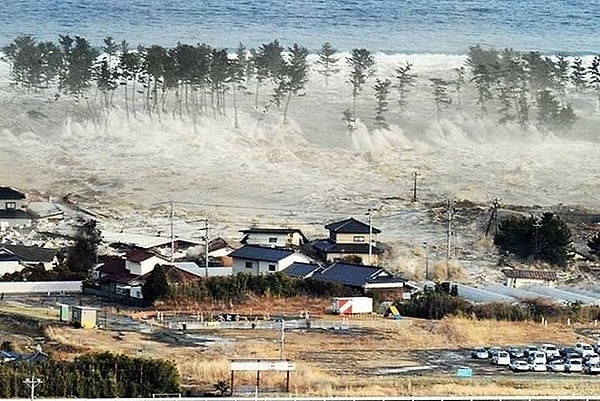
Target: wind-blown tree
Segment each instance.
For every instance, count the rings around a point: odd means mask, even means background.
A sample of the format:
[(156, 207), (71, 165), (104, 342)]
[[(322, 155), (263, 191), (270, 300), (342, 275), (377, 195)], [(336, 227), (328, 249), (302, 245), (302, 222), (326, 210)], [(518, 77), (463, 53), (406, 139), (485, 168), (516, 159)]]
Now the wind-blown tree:
[(325, 85), (328, 86), (329, 85), (328, 78), (338, 73), (339, 73), (340, 69), (336, 67), (339, 60), (339, 58), (334, 56), (338, 50), (332, 46), (329, 42), (325, 42), (322, 46), (318, 54), (318, 58), (315, 62), (318, 67), (316, 70), (317, 72), (325, 77)]
[(295, 44), (288, 49), (288, 56), (283, 65), (283, 73), (277, 79), (275, 95), (278, 99), (280, 93), (286, 96), (285, 106), (283, 112), (283, 123), (287, 125), (287, 118), (289, 106), (292, 97), (298, 95), (301, 90), (305, 88), (308, 78), (309, 67), (307, 61), (308, 51), (306, 47)]
[(449, 82), (445, 80), (438, 78), (430, 78), (432, 93), (433, 97), (436, 107), (436, 111), (437, 119), (439, 120), (442, 110), (447, 108), (451, 103), (451, 99), (448, 93), (448, 88)]
[(21, 35), (14, 39), (13, 43), (3, 48), (2, 50), (10, 61), (11, 65), (11, 77), (17, 84), (29, 89), (41, 87), (44, 81), (43, 72), (44, 57), (42, 49), (32, 35)]
[(211, 87), (211, 91), (214, 95), (210, 99), (216, 98), (216, 105), (213, 105), (213, 109), (219, 114), (225, 114), (225, 92), (227, 88), (227, 84), (229, 71), (229, 61), (226, 49), (212, 49), (211, 51), (208, 77)]
[(407, 62), (404, 66), (397, 67), (395, 70), (396, 76), (396, 82), (394, 86), (397, 89), (399, 97), (398, 98), (398, 104), (400, 112), (402, 115), (406, 113), (407, 100), (407, 96), (410, 91), (410, 88), (415, 85), (416, 78), (416, 74), (412, 74), (412, 64)]
[(477, 103), (482, 114), (487, 114), (487, 105), (493, 98), (492, 88), (496, 81), (496, 76), (498, 69), (499, 56), (498, 51), (493, 49), (485, 50), (478, 45), (470, 47), (466, 63), (471, 68), (472, 77), (470, 81), (474, 83), (475, 88), (477, 95)]
[(452, 82), (456, 96), (456, 106), (459, 111), (462, 111), (462, 103), (461, 94), (463, 87), (464, 89), (466, 72), (464, 66), (458, 68), (454, 69), (455, 77)]
[(352, 115), (354, 120), (356, 117), (356, 99), (360, 93), (362, 86), (367, 82), (365, 81), (375, 73), (375, 61), (374, 57), (368, 49), (355, 49), (357, 48), (351, 50), (351, 55), (346, 58), (346, 62), (350, 69), (348, 80), (352, 87)]
[(73, 96), (76, 100), (81, 98), (90, 85), (94, 68), (94, 63), (98, 55), (98, 51), (94, 49), (86, 39), (76, 35), (73, 40), (68, 36), (62, 36), (61, 42), (65, 59), (64, 69), (59, 83), (61, 90)]
[(596, 94), (596, 112), (600, 111), (600, 55), (598, 55), (593, 58), (591, 65), (588, 68), (590, 86), (593, 88)]
[(275, 41), (260, 45), (253, 58), (254, 65), (256, 72), (256, 82), (255, 103), (255, 107), (258, 107), (259, 89), (261, 84), (268, 79), (274, 79), (280, 76), (284, 67), (284, 60), (282, 54), (284, 49), (277, 39)]
[(582, 92), (586, 87), (587, 82), (586, 79), (586, 70), (580, 57), (575, 57), (571, 66), (571, 73), (570, 78), (571, 82), (574, 86), (577, 92)]
[(387, 100), (392, 82), (388, 79), (383, 80), (377, 79), (374, 88), (375, 93), (375, 97), (377, 101), (375, 121), (376, 127), (378, 130), (383, 128), (388, 129), (389, 127), (385, 118), (385, 114), (388, 110), (388, 102)]
[(236, 58), (229, 59), (228, 70), (228, 81), (231, 85), (232, 91), (232, 101), (234, 113), (234, 127), (239, 129), (237, 96), (238, 90), (242, 90), (246, 89), (244, 83), (247, 77), (246, 73), (248, 66), (247, 49), (241, 42), (236, 51)]

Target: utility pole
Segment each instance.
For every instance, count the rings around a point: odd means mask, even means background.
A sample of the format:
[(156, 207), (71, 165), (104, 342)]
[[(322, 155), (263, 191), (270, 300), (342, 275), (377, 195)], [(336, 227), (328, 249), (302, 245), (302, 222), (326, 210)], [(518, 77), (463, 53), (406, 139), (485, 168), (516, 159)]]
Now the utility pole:
[(173, 208), (173, 201), (169, 201), (170, 207), (170, 236), (171, 248), (170, 261), (173, 262), (174, 260), (175, 247), (174, 242), (174, 228), (173, 219), (174, 215)]
[(427, 241), (424, 241), (423, 243), (425, 251), (425, 280), (428, 281), (429, 279), (429, 264), (428, 249), (428, 245)]
[(285, 335), (285, 321), (282, 317), (281, 324), (281, 330), (279, 344), (280, 342), (280, 360), (282, 360), (284, 359), (284, 355)]
[(540, 250), (539, 231), (540, 227), (542, 227), (540, 220), (536, 218), (534, 223), (533, 226), (535, 231), (534, 232), (534, 244), (535, 256), (539, 255)]
[(447, 219), (446, 242), (446, 267), (449, 268), (449, 263), (451, 256), (451, 240), (453, 233), (453, 203), (455, 203), (451, 200), (447, 200)]
[(34, 373), (32, 373), (31, 378), (29, 378), (23, 381), (23, 383), (27, 385), (30, 389), (31, 390), (30, 395), (30, 399), (33, 401), (35, 398), (35, 388), (43, 382), (41, 379), (36, 379), (34, 375)]
[(417, 202), (417, 180), (420, 175), (419, 173), (415, 171), (413, 174), (413, 179), (414, 177), (413, 184), (413, 198), (412, 200), (413, 202)]
[(205, 233), (205, 237), (204, 235), (205, 243), (205, 256), (204, 254), (205, 260), (205, 277), (208, 277), (209, 263), (208, 259), (209, 249), (209, 223), (208, 219), (204, 219), (205, 227), (204, 226)]
[(372, 263), (372, 210), (373, 209), (369, 208), (367, 213), (368, 217), (369, 233), (368, 240), (369, 242), (368, 253), (369, 264), (371, 267)]

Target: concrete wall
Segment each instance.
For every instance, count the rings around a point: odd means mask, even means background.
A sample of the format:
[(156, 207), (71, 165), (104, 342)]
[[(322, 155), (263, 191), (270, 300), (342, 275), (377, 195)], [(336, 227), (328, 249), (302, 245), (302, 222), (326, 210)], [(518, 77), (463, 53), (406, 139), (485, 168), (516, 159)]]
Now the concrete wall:
[(0, 293), (9, 294), (50, 293), (56, 294), (59, 293), (82, 293), (82, 281), (49, 281), (47, 282), (0, 282)]

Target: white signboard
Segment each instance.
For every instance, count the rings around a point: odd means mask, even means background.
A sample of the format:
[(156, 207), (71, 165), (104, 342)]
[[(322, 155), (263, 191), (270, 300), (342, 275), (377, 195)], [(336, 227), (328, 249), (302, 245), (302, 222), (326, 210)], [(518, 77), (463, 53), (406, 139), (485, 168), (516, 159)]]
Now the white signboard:
[(258, 360), (254, 361), (250, 360), (236, 360), (230, 362), (230, 370), (233, 371), (295, 371), (295, 363), (290, 361), (282, 360), (272, 360), (262, 361)]

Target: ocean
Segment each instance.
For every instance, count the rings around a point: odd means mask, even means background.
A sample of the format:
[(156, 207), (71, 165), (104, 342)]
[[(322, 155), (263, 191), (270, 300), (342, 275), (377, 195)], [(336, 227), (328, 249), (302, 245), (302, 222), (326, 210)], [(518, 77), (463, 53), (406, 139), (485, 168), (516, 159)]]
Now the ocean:
[(600, 52), (600, 37), (597, 32), (600, 21), (600, 6), (596, 0), (289, 0), (37, 0), (4, 0), (0, 14), (0, 45), (6, 45), (20, 34), (31, 34), (41, 40), (56, 40), (59, 34), (80, 35), (100, 47), (103, 38), (110, 35), (117, 41), (127, 40), (132, 46), (158, 44), (171, 47), (177, 43), (206, 43), (215, 47), (233, 49), (241, 42), (251, 48), (278, 38), (286, 47), (297, 42), (315, 52), (326, 40), (343, 52), (358, 47), (389, 54), (465, 54), (469, 46), (479, 44), (486, 47), (509, 48), (524, 51), (536, 50), (546, 54), (590, 55)]

